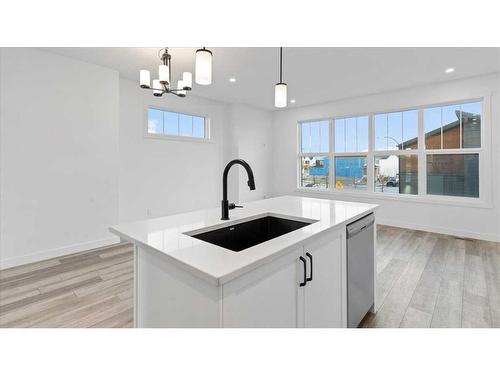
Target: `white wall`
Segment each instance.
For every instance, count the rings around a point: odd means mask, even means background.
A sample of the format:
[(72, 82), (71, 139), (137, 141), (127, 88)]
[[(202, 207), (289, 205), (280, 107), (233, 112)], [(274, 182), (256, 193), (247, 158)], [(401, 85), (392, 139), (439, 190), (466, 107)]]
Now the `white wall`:
[(233, 127), (232, 142), (232, 147), (236, 149), (236, 156), (246, 161), (251, 165), (255, 178), (256, 190), (250, 191), (247, 183), (248, 179), (247, 174), (244, 168), (239, 167), (239, 183), (235, 184), (238, 186), (238, 201), (241, 202), (263, 199), (270, 196), (272, 187), (271, 179), (272, 177), (272, 152), (271, 148), (272, 138), (272, 113), (241, 105), (232, 105), (230, 112), (230, 123)]
[[(246, 184), (246, 174), (240, 166), (234, 166), (230, 172), (229, 185), (229, 197), (231, 201), (242, 202), (261, 198), (270, 194), (269, 150), (266, 144), (271, 135), (271, 113), (245, 106), (228, 104), (196, 97), (191, 95), (185, 98), (177, 98), (171, 95), (161, 98), (153, 97), (150, 92), (140, 89), (136, 83), (125, 79), (120, 79), (120, 214), (120, 221), (127, 221), (166, 215), (199, 209), (219, 206), (222, 195), (222, 171), (228, 161), (234, 158), (242, 158), (249, 162), (255, 174), (257, 189), (250, 193)], [(144, 137), (147, 107), (200, 115), (210, 118), (211, 142), (178, 141), (167, 139), (155, 139)], [(236, 180), (239, 174), (241, 183)]]
[[(160, 98), (154, 97), (151, 92), (140, 89), (136, 82), (120, 78), (120, 165), (119, 216), (121, 222), (166, 215), (208, 207), (220, 205), (222, 170), (225, 159), (224, 151), (228, 104), (198, 98), (191, 96), (182, 99), (171, 95)], [(205, 116), (210, 118), (211, 142), (176, 141), (164, 139), (156, 139), (144, 137), (148, 106), (161, 109)]]
[(1, 51), (0, 80), (1, 114), (1, 148), (0, 263), (2, 268), (107, 244), (117, 240), (108, 232), (107, 227), (117, 222), (118, 214), (118, 135), (119, 117), (118, 72), (33, 49), (5, 49)]
[[(228, 161), (237, 157), (246, 159), (254, 169), (257, 185), (257, 191), (249, 192), (239, 166), (230, 172), (229, 201), (241, 202), (268, 196), (271, 188), (268, 160), (269, 150), (265, 145), (271, 134), (271, 114), (266, 111), (199, 98), (194, 95), (182, 99), (171, 96), (156, 99), (149, 91), (141, 90), (135, 82), (120, 78), (116, 71), (36, 49), (3, 49), (0, 54), (0, 269), (114, 243), (119, 240), (108, 232), (108, 227), (119, 222), (135, 220), (210, 207), (219, 207), (222, 194), (222, 171)], [(206, 143), (144, 138), (147, 106), (206, 116), (211, 120), (211, 141)]]
[[(410, 228), (414, 228), (462, 236), (500, 241), (500, 172), (499, 146), (500, 142), (499, 99), (500, 85), (498, 75), (488, 75), (479, 77), (420, 87), (394, 92), (368, 96), (276, 112), (273, 121), (273, 195), (293, 194), (319, 196), (332, 199), (353, 200), (380, 204), (379, 218), (382, 223)], [(484, 124), (492, 127), (491, 138), (485, 140), (491, 143), (493, 161), (486, 180), (480, 183), (488, 185), (489, 197), (488, 207), (482, 208), (456, 206), (363, 197), (353, 194), (329, 193), (331, 194), (303, 193), (296, 190), (297, 166), (297, 121), (335, 116), (346, 116), (378, 111), (403, 109), (415, 106), (482, 97), (484, 95), (491, 95), (491, 112), (486, 109), (485, 117), (491, 120)]]

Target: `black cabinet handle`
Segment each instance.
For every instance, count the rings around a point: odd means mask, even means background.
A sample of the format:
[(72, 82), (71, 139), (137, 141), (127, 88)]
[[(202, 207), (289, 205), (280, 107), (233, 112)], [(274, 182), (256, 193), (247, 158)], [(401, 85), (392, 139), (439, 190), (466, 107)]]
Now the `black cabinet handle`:
[(303, 280), (304, 281), (299, 284), (300, 287), (305, 286), (307, 282), (306, 275), (306, 261), (304, 257), (300, 256), (299, 258), (303, 263)]
[(314, 280), (313, 279), (313, 259), (312, 255), (308, 252), (306, 252), (306, 256), (310, 259), (310, 275), (307, 279), (306, 277), (306, 282)]

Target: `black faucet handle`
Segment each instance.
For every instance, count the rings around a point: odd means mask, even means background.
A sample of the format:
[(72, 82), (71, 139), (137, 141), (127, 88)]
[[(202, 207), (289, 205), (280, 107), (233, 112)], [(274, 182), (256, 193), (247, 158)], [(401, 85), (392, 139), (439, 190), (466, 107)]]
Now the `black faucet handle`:
[(234, 204), (236, 203), (229, 203), (228, 209), (229, 208), (231, 210), (237, 208), (243, 208), (243, 206), (239, 205)]

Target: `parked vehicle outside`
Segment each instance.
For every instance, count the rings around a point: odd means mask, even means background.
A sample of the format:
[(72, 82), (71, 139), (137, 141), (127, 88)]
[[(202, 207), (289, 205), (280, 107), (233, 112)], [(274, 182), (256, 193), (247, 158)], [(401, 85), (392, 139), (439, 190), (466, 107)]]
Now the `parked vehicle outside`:
[(391, 177), (387, 180), (386, 185), (388, 187), (395, 187), (399, 186), (399, 178), (397, 177)]

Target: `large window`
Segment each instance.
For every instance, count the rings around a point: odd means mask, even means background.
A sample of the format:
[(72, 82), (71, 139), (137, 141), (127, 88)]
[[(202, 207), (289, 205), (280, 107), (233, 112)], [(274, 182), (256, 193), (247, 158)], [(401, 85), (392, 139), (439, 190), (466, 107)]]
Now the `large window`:
[(335, 140), (333, 150), (334, 158), (335, 162), (333, 167), (335, 179), (334, 184), (336, 190), (366, 190), (367, 186), (367, 154), (369, 150), (369, 116), (360, 116), (354, 117), (334, 119), (333, 123)]
[(419, 145), (418, 138), (418, 109), (398, 112), (380, 113), (374, 115), (374, 162), (373, 166), (374, 184), (374, 191), (386, 194), (418, 194), (418, 157), (416, 153)]
[(481, 102), (466, 103), (435, 107), (424, 109), (424, 122), (425, 142), (427, 195), (441, 195), (465, 197), (479, 197), (479, 155), (481, 151), (481, 116), (482, 110)]
[(301, 135), (300, 150), (300, 187), (329, 189), (330, 169), (330, 161), (329, 157), (330, 147), (330, 132), (329, 120), (324, 121), (302, 122), (300, 131)]
[(480, 197), (479, 174), (480, 159), (482, 152), (482, 101), (475, 101), (437, 106), (422, 107), (395, 112), (375, 113), (365, 116), (336, 118), (299, 123), (299, 187), (328, 189), (338, 191), (364, 191), (382, 195), (447, 196), (474, 198)]
[(174, 137), (182, 137), (202, 139), (208, 138), (207, 133), (207, 123), (206, 118), (203, 117), (168, 111), (164, 111), (150, 108), (148, 110), (147, 129), (147, 133), (151, 135), (156, 135)]

